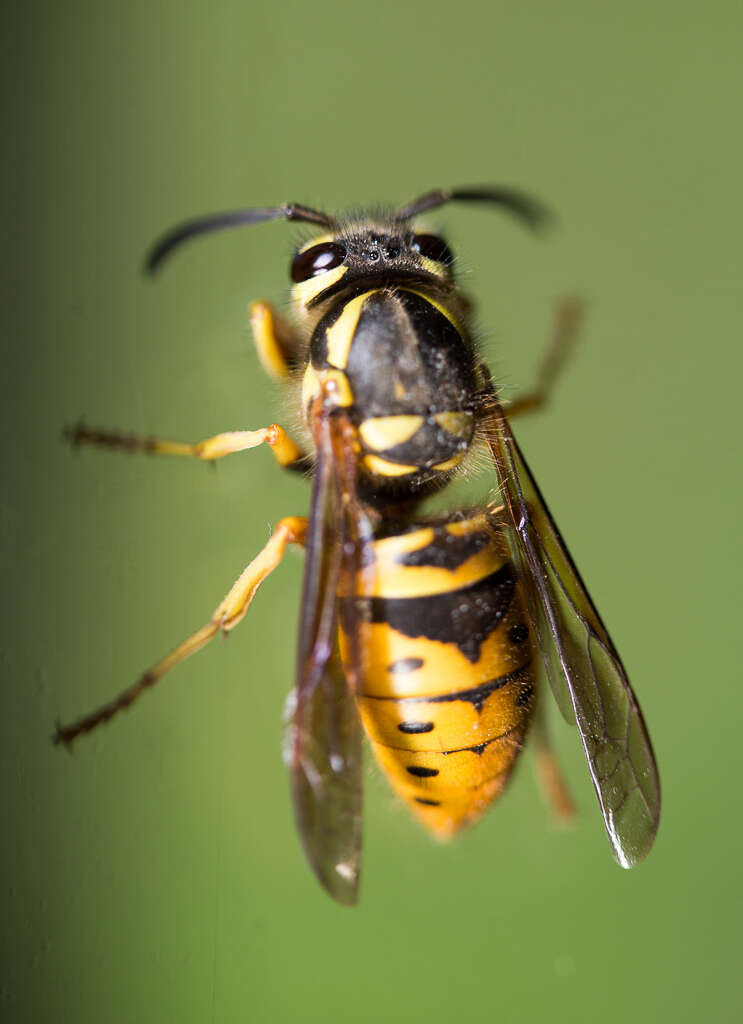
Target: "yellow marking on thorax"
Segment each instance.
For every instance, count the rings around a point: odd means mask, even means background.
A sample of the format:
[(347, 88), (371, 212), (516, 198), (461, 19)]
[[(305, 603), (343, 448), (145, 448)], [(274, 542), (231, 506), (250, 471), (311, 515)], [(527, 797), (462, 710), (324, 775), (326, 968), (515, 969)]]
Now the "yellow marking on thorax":
[(360, 426), (359, 433), (363, 442), (369, 447), (378, 451), (382, 451), (410, 440), (413, 436), (424, 424), (424, 417), (419, 415), (405, 415), (401, 414), (368, 418)]
[(434, 418), (438, 425), (442, 427), (447, 433), (457, 437), (467, 437), (472, 433), (473, 413), (466, 411), (447, 411), (440, 413), (434, 414)]
[(446, 472), (453, 469), (461, 463), (464, 457), (464, 452), (455, 455), (441, 463), (435, 464), (431, 467), (434, 471), (441, 472)]
[(305, 410), (320, 393), (321, 389), (320, 380), (317, 373), (312, 365), (309, 363), (303, 377), (301, 395), (302, 406)]
[(506, 556), (508, 552), (508, 547), (499, 530), (493, 528), (487, 515), (482, 512), (465, 519), (453, 521), (446, 524), (447, 531), (453, 535), (460, 536), (470, 533), (485, 530), (492, 534), (492, 546)]
[(450, 310), (432, 297), (424, 292), (413, 288), (404, 288), (403, 290), (413, 293), (425, 300), (446, 318), (461, 336), (463, 333), (463, 329), (461, 324)]
[(353, 394), (347, 378), (343, 371), (334, 369), (321, 371), (320, 375), (321, 387), (325, 387), (328, 383), (332, 383), (333, 387), (333, 400), (335, 405), (345, 407), (349, 407), (353, 405)]
[(382, 476), (401, 476), (411, 474), (417, 472), (419, 467), (415, 465), (398, 464), (368, 453), (363, 459), (363, 463), (368, 470), (375, 474)]
[(345, 369), (353, 339), (365, 300), (377, 290), (371, 290), (349, 301), (346, 305), (337, 321), (326, 330), (327, 348), (327, 360), (331, 365), (341, 369)]
[(335, 369), (317, 371), (310, 363), (305, 372), (302, 385), (302, 404), (305, 412), (314, 399), (320, 395), (325, 385), (330, 382), (333, 386), (333, 403), (339, 406), (346, 407), (353, 405), (353, 396), (350, 385), (346, 376), (341, 370)]

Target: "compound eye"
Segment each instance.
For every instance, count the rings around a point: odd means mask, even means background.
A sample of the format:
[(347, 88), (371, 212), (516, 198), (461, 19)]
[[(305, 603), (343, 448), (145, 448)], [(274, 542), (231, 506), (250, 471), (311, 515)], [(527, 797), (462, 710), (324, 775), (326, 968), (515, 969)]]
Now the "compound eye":
[(429, 234), (416, 234), (413, 239), (412, 245), (412, 249), (418, 252), (425, 258), (430, 259), (448, 266), (454, 262), (453, 254), (447, 244), (441, 237)]
[(324, 273), (341, 265), (346, 257), (346, 247), (338, 242), (324, 242), (311, 247), (297, 254), (292, 261), (291, 270), (291, 278), (294, 283), (299, 283)]

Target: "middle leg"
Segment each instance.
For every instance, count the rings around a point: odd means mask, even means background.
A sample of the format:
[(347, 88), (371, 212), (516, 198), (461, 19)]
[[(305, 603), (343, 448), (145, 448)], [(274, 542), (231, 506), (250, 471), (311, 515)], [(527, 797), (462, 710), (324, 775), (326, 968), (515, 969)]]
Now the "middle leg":
[(118, 431), (87, 427), (82, 421), (64, 433), (73, 446), (85, 444), (111, 448), (126, 452), (144, 452), (150, 454), (162, 454), (191, 457), (204, 461), (213, 462), (228, 455), (257, 447), (264, 443), (269, 445), (277, 461), (282, 467), (291, 468), (304, 460), (303, 452), (279, 424), (274, 424), (257, 430), (228, 431), (194, 443), (169, 440), (125, 433)]
[(537, 704), (532, 728), (534, 733), (535, 769), (540, 789), (551, 806), (557, 819), (562, 822), (568, 822), (576, 816), (576, 808), (560, 768), (559, 762), (550, 741), (545, 716), (545, 710), (540, 699)]

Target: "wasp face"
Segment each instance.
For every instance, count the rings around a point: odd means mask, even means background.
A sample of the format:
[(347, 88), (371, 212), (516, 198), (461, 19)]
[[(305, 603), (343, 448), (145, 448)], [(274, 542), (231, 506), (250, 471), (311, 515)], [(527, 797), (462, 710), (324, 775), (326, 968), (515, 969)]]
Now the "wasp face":
[(309, 313), (336, 296), (360, 289), (396, 284), (429, 288), (445, 292), (453, 288), (452, 266), (454, 258), (447, 243), (437, 235), (412, 231), (405, 225), (393, 222), (355, 222), (339, 229), (337, 233), (324, 235), (309, 242), (298, 251), (291, 264), (291, 277), (294, 284), (294, 295), (300, 312)]
[(434, 235), (407, 231), (378, 229), (373, 227), (351, 230), (344, 239), (349, 265), (363, 272), (378, 271), (393, 273), (401, 269), (422, 270), (436, 277), (441, 277), (443, 272), (449, 272), (453, 261), (453, 254), (443, 239)]

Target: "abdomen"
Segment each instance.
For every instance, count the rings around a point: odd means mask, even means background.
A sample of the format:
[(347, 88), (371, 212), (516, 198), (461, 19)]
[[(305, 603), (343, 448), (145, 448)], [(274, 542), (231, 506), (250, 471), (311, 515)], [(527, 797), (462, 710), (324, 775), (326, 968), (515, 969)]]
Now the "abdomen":
[[(505, 540), (496, 519), (480, 511), (416, 525), (374, 541), (375, 563), (364, 571), (356, 600), (361, 603), (362, 686), (358, 698), (361, 717), (378, 761), (395, 789), (431, 831), (444, 839), (476, 819), (502, 791), (522, 746), (533, 704), (532, 648), (527, 619)], [(346, 647), (341, 626), (341, 648)]]

